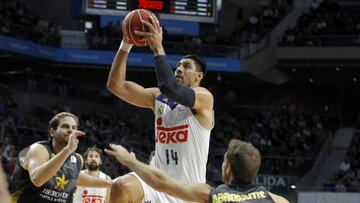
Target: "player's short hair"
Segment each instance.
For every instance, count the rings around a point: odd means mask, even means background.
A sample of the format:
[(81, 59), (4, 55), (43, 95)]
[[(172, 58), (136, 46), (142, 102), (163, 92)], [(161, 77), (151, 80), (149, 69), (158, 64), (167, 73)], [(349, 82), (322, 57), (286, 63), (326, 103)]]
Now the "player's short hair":
[[(66, 112), (62, 112), (57, 114), (49, 121), (48, 128), (48, 130), (52, 129), (50, 128), (56, 129), (57, 129), (57, 128), (59, 124), (61, 119), (67, 117), (71, 117), (76, 121), (77, 125), (79, 125), (79, 121), (78, 117), (73, 114)], [(48, 131), (49, 137), (49, 139), (51, 139), (50, 132), (51, 131)]]
[(240, 183), (245, 184), (252, 183), (255, 179), (259, 170), (261, 163), (261, 157), (260, 153), (257, 148), (255, 148), (252, 144), (241, 141), (237, 139), (232, 139), (229, 144), (226, 157), (228, 161), (231, 165), (231, 168), (233, 172), (234, 179), (234, 183)]
[(79, 124), (79, 120), (78, 117), (73, 114), (66, 112), (62, 112), (57, 114), (49, 121), (49, 127), (48, 125), (49, 130), (51, 128), (57, 129), (57, 128), (59, 124), (61, 119), (66, 117), (70, 117), (74, 118), (75, 122), (76, 120), (77, 125)]
[(181, 58), (182, 59), (190, 59), (194, 60), (197, 64), (197, 67), (200, 67), (198, 68), (197, 69), (198, 72), (203, 72), (204, 76), (206, 75), (207, 71), (207, 64), (203, 57), (197, 55), (193, 55), (189, 54), (191, 55), (186, 55)]
[(86, 151), (84, 153), (84, 159), (88, 159), (87, 158), (90, 152), (97, 152), (100, 156), (101, 161), (102, 159), (103, 153), (102, 155), (102, 150), (95, 146), (91, 147), (88, 147)]

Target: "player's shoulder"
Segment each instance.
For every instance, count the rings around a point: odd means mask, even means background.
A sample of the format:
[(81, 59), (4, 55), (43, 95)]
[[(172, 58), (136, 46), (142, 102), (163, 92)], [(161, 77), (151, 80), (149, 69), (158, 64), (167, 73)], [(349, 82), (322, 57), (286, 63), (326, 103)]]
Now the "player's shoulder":
[(47, 151), (47, 149), (45, 145), (41, 142), (37, 142), (32, 144), (28, 147), (28, 150), (31, 152), (42, 152)]
[(289, 201), (285, 198), (279, 195), (277, 195), (273, 193), (269, 192), (269, 194), (271, 197), (275, 202), (276, 203), (289, 203)]
[(195, 92), (196, 97), (196, 101), (194, 109), (206, 109), (210, 110), (213, 109), (214, 98), (211, 92), (207, 89), (203, 87), (194, 87), (193, 89)]
[(197, 91), (203, 91), (211, 93), (209, 90), (204, 87), (200, 86), (196, 87), (193, 87), (191, 88)]
[(78, 158), (83, 159), (82, 155), (78, 153), (75, 152), (75, 154)]
[(32, 144), (28, 147), (20, 151), (19, 156), (19, 158), (23, 157), (25, 161), (35, 158), (40, 158), (45, 160), (49, 160), (51, 157), (51, 155), (46, 146), (38, 142), (33, 144)]
[(198, 86), (200, 87), (195, 87), (191, 88), (197, 93), (200, 93), (211, 96), (212, 98), (212, 93), (207, 89), (204, 87)]
[(224, 184), (220, 184), (222, 185), (219, 185), (213, 188), (213, 190), (218, 190), (222, 191), (223, 190), (227, 190), (229, 188), (228, 185)]
[(84, 162), (84, 160), (81, 154), (77, 153), (74, 154), (77, 156), (81, 163), (81, 166), (83, 166)]
[(146, 88), (146, 91), (151, 94), (154, 100), (155, 101), (160, 94), (161, 96), (161, 92), (159, 88), (157, 87), (149, 87), (151, 88)]
[(155, 96), (157, 96), (161, 94), (161, 92), (159, 88), (157, 87), (149, 87), (151, 88), (146, 88), (147, 91), (151, 93)]
[(112, 179), (108, 174), (103, 171), (100, 171), (99, 169), (99, 177), (104, 179), (111, 180)]

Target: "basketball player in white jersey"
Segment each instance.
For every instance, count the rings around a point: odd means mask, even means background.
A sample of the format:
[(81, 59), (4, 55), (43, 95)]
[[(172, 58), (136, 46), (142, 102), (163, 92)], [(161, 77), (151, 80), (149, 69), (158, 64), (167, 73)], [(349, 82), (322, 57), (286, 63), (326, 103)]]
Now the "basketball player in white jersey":
[[(86, 203), (90, 202), (103, 203), (107, 203), (109, 202), (110, 194), (110, 188), (103, 188), (81, 187), (77, 187), (76, 191), (74, 194), (73, 199), (73, 203)], [(102, 152), (99, 148), (95, 147), (89, 147), (85, 153), (84, 156), (86, 169), (81, 171), (80, 172), (80, 173), (84, 173), (98, 178), (107, 180), (111, 180), (111, 178), (106, 174), (101, 171), (100, 170), (102, 163)]]
[[(206, 73), (206, 63), (201, 57), (194, 55), (188, 55), (183, 57), (177, 64), (175, 74), (171, 69), (167, 62), (166, 57), (162, 43), (162, 29), (155, 26), (155, 20), (151, 18), (151, 23), (143, 22), (144, 26), (149, 27), (150, 32), (137, 32), (137, 34), (142, 35), (149, 45), (154, 54), (155, 66), (155, 70), (158, 82), (158, 87), (150, 88), (145, 88), (133, 82), (126, 80), (126, 64), (129, 52), (132, 46), (123, 40), (112, 64), (107, 83), (107, 87), (111, 92), (127, 102), (136, 106), (152, 109), (155, 114), (155, 155), (151, 163), (151, 165), (163, 171), (170, 176), (184, 183), (205, 183), (206, 175), (206, 168), (211, 130), (214, 126), (213, 107), (213, 96), (208, 90), (200, 86), (200, 84)], [(184, 202), (180, 200), (156, 191), (145, 183), (134, 173), (130, 173), (118, 178), (111, 188), (110, 202), (117, 203), (136, 202), (156, 203), (159, 202)]]

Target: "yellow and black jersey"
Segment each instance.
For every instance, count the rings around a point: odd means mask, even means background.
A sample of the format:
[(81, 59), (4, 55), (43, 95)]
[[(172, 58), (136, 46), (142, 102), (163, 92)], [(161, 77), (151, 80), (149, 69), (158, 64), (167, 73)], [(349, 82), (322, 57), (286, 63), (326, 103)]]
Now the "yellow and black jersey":
[(229, 185), (223, 184), (211, 190), (209, 198), (209, 202), (212, 203), (275, 203), (275, 202), (270, 195), (266, 188), (262, 186), (258, 186), (250, 184), (248, 185)]
[[(49, 203), (56, 202), (63, 203), (72, 202), (72, 196), (74, 191), (76, 187), (76, 182), (80, 171), (82, 166), (80, 155), (78, 155), (75, 153), (71, 154), (60, 169), (49, 181), (40, 187), (36, 187), (31, 181), (28, 171), (23, 168), (23, 164), (28, 148), (26, 148), (19, 153), (19, 160), (14, 173), (11, 178), (10, 185), (10, 191), (11, 195), (12, 203)], [(43, 145), (47, 149), (50, 158), (55, 156), (54, 150), (52, 149), (52, 145), (50, 141), (42, 141), (37, 143)]]

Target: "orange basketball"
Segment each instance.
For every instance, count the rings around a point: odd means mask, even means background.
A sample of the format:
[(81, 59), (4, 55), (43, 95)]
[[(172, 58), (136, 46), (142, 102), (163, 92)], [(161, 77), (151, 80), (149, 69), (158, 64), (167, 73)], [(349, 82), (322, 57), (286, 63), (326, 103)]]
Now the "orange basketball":
[(135, 30), (144, 32), (148, 32), (149, 31), (147, 27), (147, 26), (142, 24), (141, 20), (145, 20), (146, 21), (151, 22), (149, 18), (150, 18), (151, 15), (155, 20), (156, 22), (156, 26), (159, 27), (159, 22), (156, 16), (151, 12), (147, 10), (143, 9), (136, 9), (127, 14), (127, 15), (123, 21), (122, 26), (123, 38), (126, 43), (132, 44), (140, 47), (147, 46), (148, 44), (145, 40), (141, 40), (142, 36), (135, 34)]

